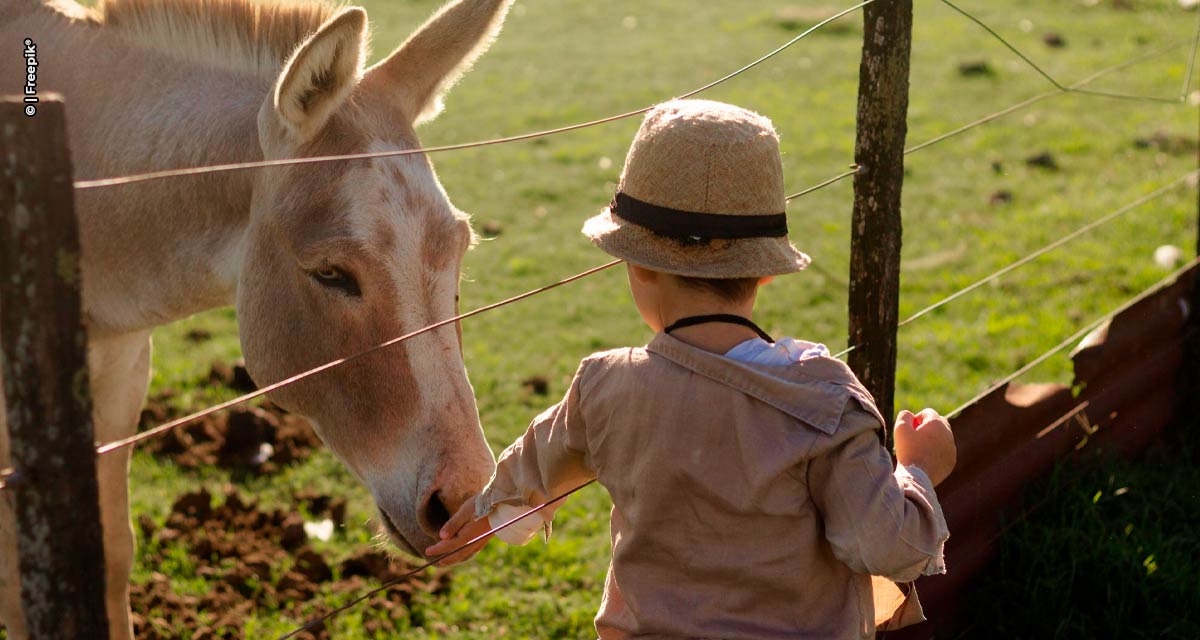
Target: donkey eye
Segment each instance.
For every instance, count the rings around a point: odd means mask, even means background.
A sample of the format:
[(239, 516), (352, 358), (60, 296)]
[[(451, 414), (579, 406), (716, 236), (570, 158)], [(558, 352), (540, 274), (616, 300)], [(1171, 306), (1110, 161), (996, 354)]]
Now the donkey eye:
[(323, 267), (309, 274), (316, 282), (325, 287), (339, 290), (348, 295), (356, 297), (361, 297), (361, 292), (360, 287), (354, 277), (335, 267)]

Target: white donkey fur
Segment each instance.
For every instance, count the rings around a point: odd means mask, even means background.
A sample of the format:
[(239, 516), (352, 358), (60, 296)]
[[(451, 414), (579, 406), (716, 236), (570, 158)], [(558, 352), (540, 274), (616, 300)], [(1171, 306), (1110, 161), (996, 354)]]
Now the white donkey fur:
[[(263, 385), (454, 314), (462, 256), (473, 240), (467, 216), (451, 205), (424, 155), (185, 177), (77, 193), (97, 440), (106, 442), (132, 434), (147, 385), (152, 328), (210, 308), (236, 303), (244, 355), (254, 379)], [(64, 94), (75, 174), (82, 179), (218, 163), (418, 147), (414, 124), (437, 113), (442, 94), (495, 38), (511, 0), (452, 1), (380, 64), (365, 70), (366, 14), (362, 9), (262, 0), (109, 0), (90, 10), (67, 0), (0, 0), (0, 42), (35, 41), (40, 59), (39, 88)], [(415, 553), (431, 544), (442, 521), (487, 481), (494, 463), (483, 436), (454, 327), (447, 327), (272, 394), (277, 403), (309, 418), (328, 446), (372, 492), (384, 530), (399, 547)], [(127, 496), (128, 450), (100, 457), (98, 470), (107, 571), (107, 600), (112, 638), (129, 638), (128, 581), (133, 551)], [(13, 639), (26, 637), (20, 603), (11, 491), (0, 493), (0, 615)], [(20, 56), (0, 57), (0, 78), (23, 77)], [(0, 467), (10, 464), (4, 412), (0, 410)]]

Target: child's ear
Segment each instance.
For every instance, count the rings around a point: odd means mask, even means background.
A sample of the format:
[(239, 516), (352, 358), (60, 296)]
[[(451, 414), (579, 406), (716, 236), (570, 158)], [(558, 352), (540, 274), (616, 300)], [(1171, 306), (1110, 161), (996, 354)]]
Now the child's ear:
[(647, 283), (655, 281), (659, 274), (656, 272), (631, 263), (627, 263), (630, 272), (638, 281)]
[(760, 287), (764, 286), (771, 282), (775, 279), (775, 276), (766, 276), (759, 278), (758, 285)]

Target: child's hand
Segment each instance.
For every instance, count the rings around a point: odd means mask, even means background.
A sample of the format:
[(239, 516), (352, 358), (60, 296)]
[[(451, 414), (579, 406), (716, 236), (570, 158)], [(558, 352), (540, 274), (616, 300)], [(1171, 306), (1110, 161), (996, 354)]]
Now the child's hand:
[[(475, 500), (467, 500), (440, 530), (440, 541), (429, 547), (425, 551), (427, 557), (431, 558), (450, 552), (474, 538), (483, 534), (491, 528), (487, 518), (474, 519)], [(455, 554), (442, 559), (438, 562), (438, 566), (448, 566), (468, 560), (480, 551), (494, 536), (488, 536), (477, 543)]]
[(932, 409), (927, 408), (915, 415), (905, 409), (898, 415), (894, 431), (895, 451), (899, 464), (918, 466), (926, 473), (935, 486), (941, 483), (953, 470), (956, 459), (956, 448), (953, 434), (947, 420)]

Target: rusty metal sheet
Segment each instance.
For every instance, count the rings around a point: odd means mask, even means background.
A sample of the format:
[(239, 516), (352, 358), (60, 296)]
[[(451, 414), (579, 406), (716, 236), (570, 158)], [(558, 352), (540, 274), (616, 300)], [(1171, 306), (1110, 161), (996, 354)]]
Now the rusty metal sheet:
[(939, 495), (946, 495), (972, 483), (975, 475), (987, 468), (988, 462), (995, 459), (997, 453), (1011, 449), (1021, 441), (1033, 436), (1043, 427), (1056, 419), (1076, 404), (1070, 389), (1063, 385), (1053, 384), (1021, 384), (1013, 383), (1000, 388), (965, 409), (953, 422), (958, 454), (955, 471), (939, 489)]
[(986, 567), (1003, 532), (1000, 526), (1006, 515), (1012, 518), (1023, 487), (1046, 474), (1058, 460), (1067, 459), (1079, 447), (1100, 444), (1127, 455), (1135, 455), (1173, 421), (1176, 382), (1183, 360), (1182, 345), (1189, 312), (1188, 301), (1199, 265), (1122, 313), (1086, 337), (1072, 353), (1075, 393), (1068, 386), (1052, 384), (1012, 384), (994, 391), (963, 411), (953, 424), (959, 449), (958, 464), (953, 475), (937, 489), (952, 535), (946, 546), (948, 575), (922, 578), (916, 582), (929, 622), (880, 636), (892, 639), (918, 639), (961, 634), (972, 622), (959, 596), (972, 579)]

